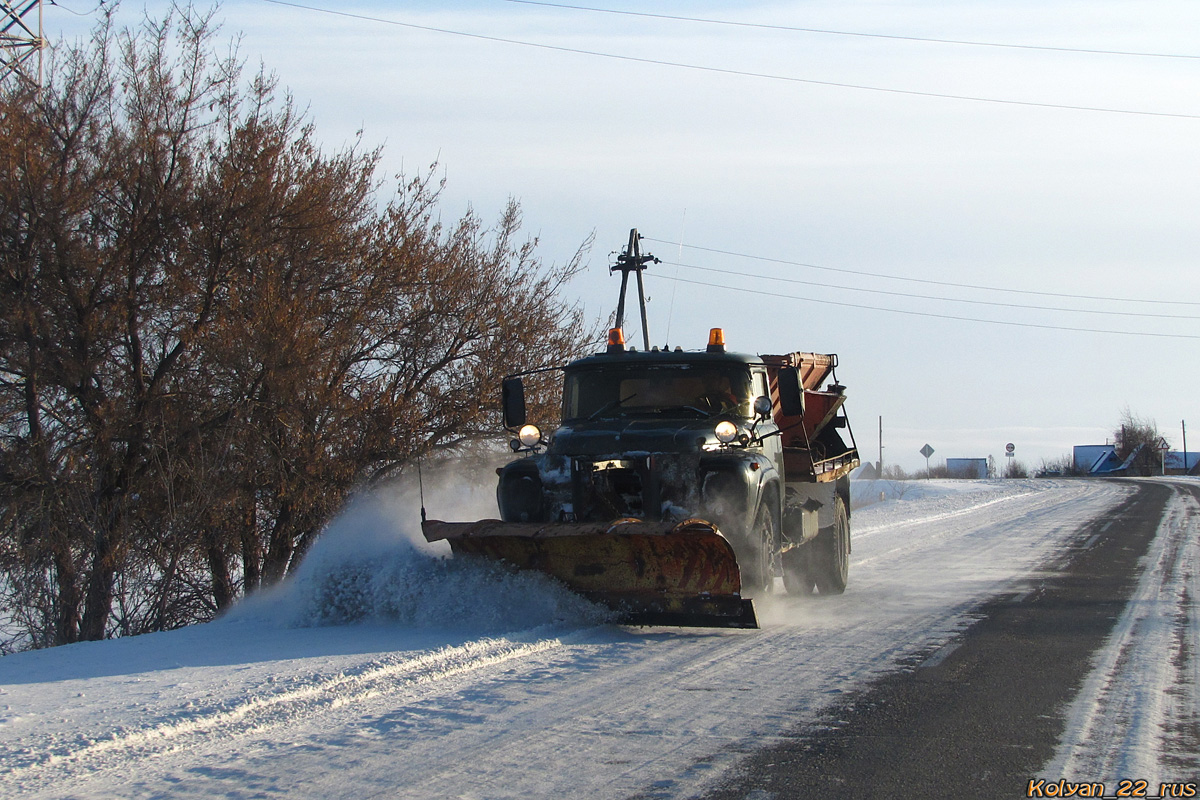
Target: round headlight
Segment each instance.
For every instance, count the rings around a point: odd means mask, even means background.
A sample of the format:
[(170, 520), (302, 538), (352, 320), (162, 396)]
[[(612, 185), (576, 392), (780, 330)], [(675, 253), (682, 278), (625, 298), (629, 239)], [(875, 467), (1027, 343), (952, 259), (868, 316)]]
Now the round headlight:
[(737, 438), (738, 432), (737, 426), (732, 422), (725, 420), (716, 424), (714, 431), (716, 436), (719, 441), (724, 444), (728, 444), (732, 442)]
[(520, 442), (524, 447), (531, 448), (542, 442), (542, 436), (540, 430), (536, 425), (528, 424), (521, 427), (518, 434), (518, 438)]

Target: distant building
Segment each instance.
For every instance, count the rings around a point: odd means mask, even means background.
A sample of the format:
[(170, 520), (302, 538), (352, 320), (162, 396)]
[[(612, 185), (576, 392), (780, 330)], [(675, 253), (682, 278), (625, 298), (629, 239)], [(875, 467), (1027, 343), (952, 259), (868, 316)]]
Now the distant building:
[(1186, 454), (1187, 462), (1185, 466), (1184, 461), (1184, 453), (1179, 451), (1171, 451), (1165, 454), (1164, 461), (1165, 474), (1172, 475), (1186, 474), (1191, 475), (1200, 475), (1200, 452), (1189, 450)]
[[(1098, 445), (1074, 446), (1074, 466), (1077, 474), (1115, 476), (1129, 474), (1131, 466), (1145, 445), (1139, 445), (1122, 461), (1115, 452), (1115, 445)], [(1183, 474), (1183, 453), (1165, 453), (1162, 459), (1167, 474)], [(1200, 474), (1200, 454), (1189, 452), (1187, 458), (1189, 474)], [(1159, 453), (1156, 449), (1152, 474), (1158, 474)]]
[(983, 479), (988, 478), (988, 460), (984, 458), (948, 458), (946, 462), (948, 476), (952, 478)]
[(1103, 445), (1078, 445), (1073, 448), (1073, 465), (1076, 473), (1086, 475), (1112, 474), (1121, 472), (1125, 467), (1125, 463), (1117, 457), (1114, 445), (1107, 444)]
[(879, 478), (878, 472), (875, 464), (871, 462), (867, 462), (856, 471), (851, 473), (851, 479), (856, 480), (873, 481)]

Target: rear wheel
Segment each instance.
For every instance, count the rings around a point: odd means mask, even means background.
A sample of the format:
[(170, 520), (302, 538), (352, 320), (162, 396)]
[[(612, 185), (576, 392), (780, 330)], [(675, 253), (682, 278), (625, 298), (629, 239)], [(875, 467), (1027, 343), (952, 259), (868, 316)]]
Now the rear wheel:
[(822, 594), (840, 594), (844, 592), (848, 581), (849, 531), (849, 519), (842, 496), (836, 496), (834, 504), (834, 524), (828, 528), (822, 529), (809, 546), (815, 548), (813, 552), (814, 569), (812, 574), (818, 591)]

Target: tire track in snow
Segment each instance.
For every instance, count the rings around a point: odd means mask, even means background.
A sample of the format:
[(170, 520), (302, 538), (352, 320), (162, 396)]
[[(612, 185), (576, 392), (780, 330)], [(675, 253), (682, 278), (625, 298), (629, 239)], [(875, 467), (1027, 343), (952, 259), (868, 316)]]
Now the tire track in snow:
[(854, 529), (853, 533), (856, 538), (864, 538), (885, 530), (894, 530), (898, 527), (917, 527), (966, 515), (974, 514), (991, 507), (1025, 499), (1032, 494), (1037, 493), (1040, 489), (1029, 486), (1023, 486), (1015, 491), (997, 496), (988, 496), (988, 499), (980, 501), (977, 496), (971, 495), (962, 499), (975, 501), (964, 507), (941, 511), (916, 517), (907, 517), (901, 523), (887, 522)]
[(353, 671), (314, 678), (311, 683), (270, 694), (241, 696), (225, 707), (197, 712), (185, 720), (169, 721), (129, 731), (113, 732), (110, 737), (33, 755), (29, 761), (6, 770), (6, 784), (10, 786), (36, 780), (41, 773), (53, 770), (45, 779), (55, 782), (79, 773), (103, 767), (106, 761), (124, 762), (134, 753), (141, 757), (178, 751), (214, 736), (229, 738), (262, 732), (276, 725), (293, 724), (299, 719), (405, 691), (419, 691), (428, 695), (430, 687), (468, 674), (560, 648), (562, 644), (558, 638), (540, 639), (527, 643), (488, 638), (419, 655), (372, 661)]
[[(869, 527), (861, 534), (857, 531), (852, 532), (852, 547), (861, 540), (868, 553), (856, 559), (852, 551), (851, 568), (863, 568), (875, 561), (892, 561), (902, 554), (929, 550), (937, 540), (949, 540), (966, 535), (982, 540), (982, 544), (964, 555), (975, 559), (984, 551), (1008, 547), (1008, 529), (1019, 522), (1023, 527), (1032, 527), (1042, 519), (1058, 516), (1067, 508), (1088, 509), (1088, 513), (1099, 514), (1131, 492), (1121, 485), (1076, 481), (1058, 481), (1027, 488), (1013, 494), (985, 500), (966, 507)], [(1062, 531), (1052, 525), (1041, 536), (1022, 542), (1027, 549), (1037, 549)], [(881, 533), (887, 533), (886, 546), (877, 549), (875, 538)], [(937, 567), (937, 556), (932, 559)]]

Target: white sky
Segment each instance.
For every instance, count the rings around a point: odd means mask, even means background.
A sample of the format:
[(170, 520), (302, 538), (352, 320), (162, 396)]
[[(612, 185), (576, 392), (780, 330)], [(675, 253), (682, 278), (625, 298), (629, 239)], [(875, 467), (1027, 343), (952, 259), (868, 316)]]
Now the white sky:
[[(1200, 276), (1193, 266), (1200, 242), (1200, 4), (1184, 2), (627, 2), (592, 0), (597, 7), (783, 26), (1056, 47), (1186, 54), (1195, 58), (1117, 56), (839, 36), (598, 13), (492, 0), (446, 4), (302, 0), (303, 4), (400, 22), (561, 47), (810, 80), (1027, 102), (1191, 115), (1187, 118), (1097, 112), (935, 98), (725, 74), (515, 45), (291, 8), (260, 0), (228, 0), (219, 14), (253, 66), (260, 58), (310, 111), (319, 138), (333, 150), (363, 129), (367, 143), (385, 144), (385, 171), (417, 173), (436, 160), (448, 180), (443, 213), (456, 216), (470, 206), (490, 221), (510, 196), (518, 198), (545, 261), (564, 262), (592, 230), (597, 235), (588, 270), (572, 287), (597, 319), (614, 310), (619, 280), (606, 269), (634, 226), (651, 239), (643, 247), (666, 261), (647, 272), (652, 343), (701, 347), (711, 326), (724, 326), (731, 350), (837, 352), (863, 459), (876, 459), (878, 418), (883, 416), (885, 461), (919, 469), (925, 442), (942, 458), (994, 456), (1001, 465), (1006, 441), (1030, 468), (1079, 444), (1103, 443), (1125, 407), (1156, 422), (1176, 450), (1182, 446), (1180, 420), (1193, 422), (1189, 450), (1200, 449)], [(92, 0), (60, 0), (46, 9), (46, 36), (77, 36), (90, 25)], [(1047, 326), (1169, 334), (1175, 338), (1016, 327), (876, 310), (885, 309)], [(875, 294), (833, 286), (1101, 312), (1082, 313), (959, 303)], [(915, 279), (1069, 295), (1061, 297), (981, 291), (828, 271), (849, 270)], [(826, 267), (820, 270), (689, 249), (689, 245)], [(1087, 301), (1077, 295), (1172, 301), (1180, 304)], [(766, 295), (671, 281), (675, 277), (762, 292)], [(143, 6), (128, 1), (119, 17), (134, 22)], [(168, 3), (147, 0), (151, 14), (160, 15)], [(779, 283), (759, 275), (817, 284)]]

